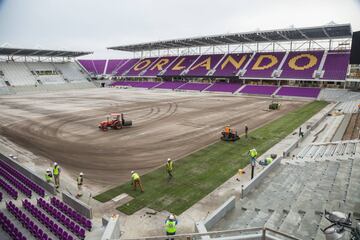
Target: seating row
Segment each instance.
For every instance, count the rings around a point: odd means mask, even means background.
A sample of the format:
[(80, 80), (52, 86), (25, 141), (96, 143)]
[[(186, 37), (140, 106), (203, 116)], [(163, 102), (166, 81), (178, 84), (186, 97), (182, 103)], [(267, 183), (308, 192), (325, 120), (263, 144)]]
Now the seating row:
[(19, 172), (4, 162), (2, 161), (0, 161), (0, 166), (4, 169), (10, 174), (14, 177), (19, 180), (25, 185), (32, 190), (42, 197), (46, 196), (45, 195), (45, 190), (41, 187), (35, 183)]
[(69, 230), (78, 236), (82, 238), (85, 237), (85, 230), (78, 225), (69, 218), (67, 217), (61, 212), (52, 206), (43, 199), (41, 199), (41, 198), (37, 200), (37, 205), (44, 210), (53, 217), (60, 223), (66, 227)]
[(5, 232), (14, 240), (25, 240), (27, 239), (18, 229), (11, 221), (11, 220), (6, 217), (3, 212), (0, 212), (0, 225)]
[(14, 200), (17, 200), (18, 196), (18, 192), (10, 185), (1, 178), (0, 179), (0, 187), (4, 189)]
[(35, 239), (42, 240), (51, 240), (45, 232), (34, 222), (21, 210), (13, 203), (11, 201), (7, 203), (6, 202), (6, 207), (11, 214), (21, 223), (23, 227), (27, 229), (35, 238)]
[(0, 175), (4, 177), (7, 180), (16, 188), (20, 191), (26, 196), (29, 198), (31, 198), (32, 194), (32, 192), (29, 188), (25, 186), (15, 178), (11, 175), (4, 169), (0, 166)]
[[(34, 205), (25, 199), (22, 203), (23, 203), (23, 207), (34, 217), (45, 226), (50, 231), (61, 240), (74, 240), (73, 236), (56, 223), (50, 218), (47, 216), (39, 209)], [(84, 240), (84, 237), (80, 238)]]
[(50, 201), (51, 201), (51, 204), (61, 211), (63, 213), (70, 217), (70, 218), (74, 220), (89, 231), (91, 231), (92, 226), (92, 222), (88, 219), (80, 214), (76, 211), (61, 201), (55, 197), (52, 197)]

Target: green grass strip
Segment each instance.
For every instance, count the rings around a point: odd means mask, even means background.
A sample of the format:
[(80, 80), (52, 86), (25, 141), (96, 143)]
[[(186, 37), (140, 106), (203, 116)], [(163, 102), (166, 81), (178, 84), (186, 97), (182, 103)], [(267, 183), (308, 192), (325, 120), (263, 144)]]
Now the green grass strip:
[(142, 182), (146, 193), (134, 192), (129, 182), (109, 190), (94, 197), (97, 201), (106, 202), (122, 193), (126, 193), (135, 198), (132, 201), (117, 208), (126, 214), (130, 215), (144, 207), (148, 207), (158, 211), (165, 210), (179, 215), (204, 197), (237, 173), (239, 168), (243, 168), (250, 162), (247, 153), (249, 149), (255, 147), (260, 155), (265, 152), (292, 132), (328, 104), (323, 101), (314, 101), (294, 111), (255, 130), (250, 133), (251, 137), (245, 140), (243, 138), (234, 143), (228, 143), (219, 141), (180, 160), (175, 162), (174, 166), (174, 178), (169, 184), (167, 181), (167, 175), (164, 167), (159, 168), (142, 176)]

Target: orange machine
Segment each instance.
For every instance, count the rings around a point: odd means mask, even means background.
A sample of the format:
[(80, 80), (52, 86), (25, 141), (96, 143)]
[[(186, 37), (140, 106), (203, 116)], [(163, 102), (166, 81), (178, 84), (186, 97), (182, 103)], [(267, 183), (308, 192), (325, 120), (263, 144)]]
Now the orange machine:
[(106, 131), (109, 129), (107, 128), (115, 129), (115, 130), (123, 128), (125, 126), (132, 126), (132, 121), (128, 120), (126, 121), (124, 118), (123, 113), (111, 113), (107, 118), (107, 120), (105, 121), (100, 122), (98, 126), (101, 130)]

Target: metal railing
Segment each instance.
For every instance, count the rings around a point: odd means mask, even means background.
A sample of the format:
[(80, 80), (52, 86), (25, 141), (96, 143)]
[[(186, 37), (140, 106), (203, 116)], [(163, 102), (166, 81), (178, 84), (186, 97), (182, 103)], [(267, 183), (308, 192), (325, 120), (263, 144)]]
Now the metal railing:
[[(178, 240), (183, 239), (189, 240), (196, 239), (229, 239), (233, 240), (237, 239), (248, 240), (265, 240), (269, 239), (276, 240), (302, 240), (302, 239), (292, 236), (288, 234), (277, 231), (270, 228), (263, 228), (257, 227), (259, 228), (235, 229), (233, 230), (215, 231), (204, 233), (198, 233), (180, 234), (172, 236), (154, 236), (150, 237), (130, 238), (124, 239), (126, 238), (119, 238), (126, 240), (161, 240), (174, 239)], [(118, 239), (108, 239), (111, 240), (120, 240)]]

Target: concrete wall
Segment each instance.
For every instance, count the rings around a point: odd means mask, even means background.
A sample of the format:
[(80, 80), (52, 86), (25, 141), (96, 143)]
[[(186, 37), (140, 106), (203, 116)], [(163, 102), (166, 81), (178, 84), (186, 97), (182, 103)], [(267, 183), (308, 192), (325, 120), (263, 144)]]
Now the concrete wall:
[(44, 179), (39, 177), (34, 173), (30, 170), (23, 166), (19, 165), (20, 164), (11, 159), (0, 153), (0, 159), (12, 167), (43, 188), (48, 192), (54, 195), (56, 195), (56, 190), (53, 184), (51, 184), (47, 183)]
[(77, 211), (77, 212), (90, 219), (92, 219), (92, 208), (86, 204), (80, 201), (72, 196), (67, 194), (68, 193), (63, 192), (62, 195), (62, 200), (71, 207)]
[(119, 239), (121, 235), (120, 228), (120, 226), (119, 215), (113, 215), (109, 220), (105, 230), (101, 239), (102, 240), (108, 240), (115, 239)]
[(209, 215), (204, 221), (204, 225), (206, 229), (210, 229), (221, 219), (230, 211), (235, 208), (235, 200), (236, 200), (235, 196), (232, 196), (224, 203), (218, 208)]
[(252, 180), (248, 182), (242, 190), (241, 198), (242, 198), (247, 194), (257, 187), (265, 177), (269, 176), (268, 175), (272, 170), (280, 165), (282, 158), (283, 157), (278, 157), (280, 158), (275, 159), (270, 165), (266, 166), (264, 170), (259, 174), (255, 176)]

